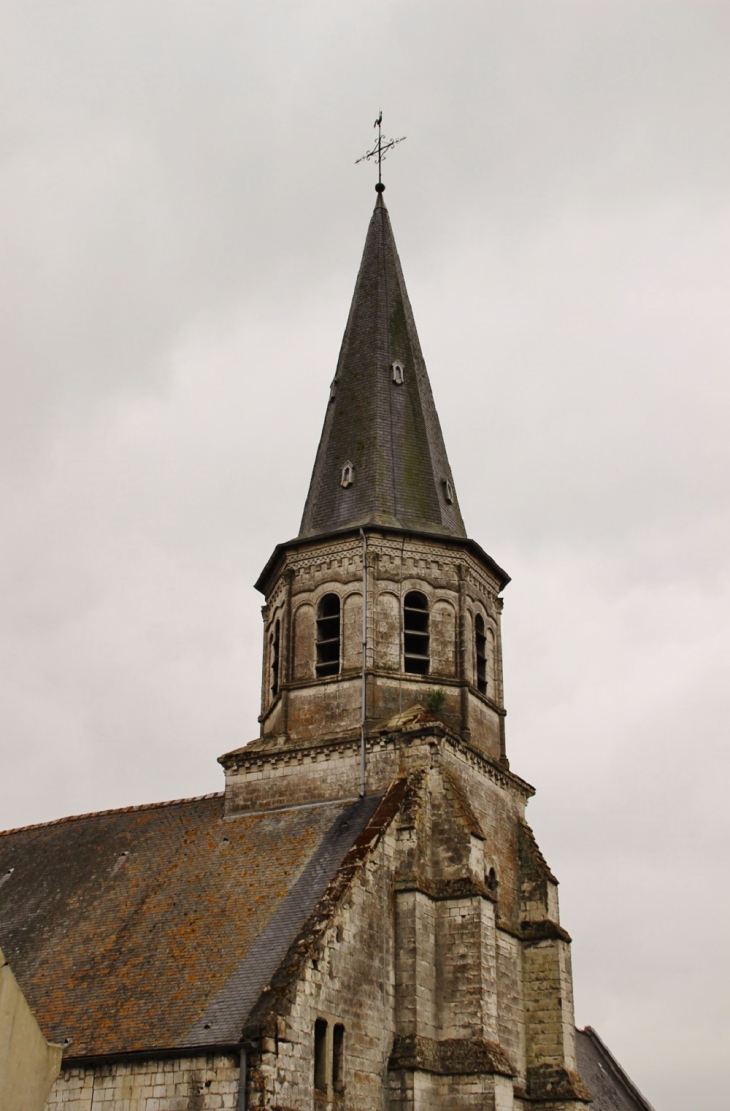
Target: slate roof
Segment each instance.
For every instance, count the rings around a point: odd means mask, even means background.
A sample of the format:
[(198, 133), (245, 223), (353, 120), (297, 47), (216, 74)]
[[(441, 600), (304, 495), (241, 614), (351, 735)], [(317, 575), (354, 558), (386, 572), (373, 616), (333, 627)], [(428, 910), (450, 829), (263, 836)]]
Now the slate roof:
[(653, 1111), (652, 1107), (640, 1092), (613, 1056), (592, 1027), (588, 1026), (584, 1030), (576, 1030), (576, 1048), (579, 1072), (592, 1097), (591, 1111)]
[(376, 795), (361, 800), (224, 818), (222, 794), (188, 800), (92, 814), (0, 834), (0, 944), (48, 1040), (64, 1043), (65, 1059), (200, 1046), (236, 1045), (244, 1021), (359, 837), (363, 837), (380, 801)]
[[(355, 526), (374, 525), (462, 537), (466, 535), (448, 459), (388, 214), (379, 193), (368, 232), (302, 520), (299, 537), (323, 535)], [(345, 463), (354, 465), (354, 482), (345, 488), (340, 484)], [(397, 361), (403, 366), (403, 384), (393, 382), (392, 364)]]

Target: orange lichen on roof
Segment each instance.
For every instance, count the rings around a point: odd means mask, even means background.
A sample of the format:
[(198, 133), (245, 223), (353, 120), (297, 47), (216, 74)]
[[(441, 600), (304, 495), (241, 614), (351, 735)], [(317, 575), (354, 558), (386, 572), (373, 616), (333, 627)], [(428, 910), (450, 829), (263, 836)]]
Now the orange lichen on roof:
[(0, 941), (47, 1039), (65, 1043), (65, 1057), (88, 1057), (178, 1046), (244, 958), (329, 832), (344, 805), (274, 812), (224, 819), (222, 795), (215, 795), (176, 803), (101, 813), (0, 834), (0, 876), (9, 875), (0, 892)]

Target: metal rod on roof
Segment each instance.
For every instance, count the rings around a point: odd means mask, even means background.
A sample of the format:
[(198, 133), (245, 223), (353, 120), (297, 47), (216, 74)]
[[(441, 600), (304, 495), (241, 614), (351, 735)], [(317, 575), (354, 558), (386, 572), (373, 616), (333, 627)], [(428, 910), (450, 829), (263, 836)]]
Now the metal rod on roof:
[(239, 1084), (237, 1111), (247, 1111), (247, 1052), (245, 1048), (241, 1046), (240, 1051)]
[(360, 798), (366, 794), (366, 754), (365, 725), (367, 713), (367, 697), (366, 676), (367, 654), (367, 537), (361, 527), (362, 547), (363, 579), (362, 584), (362, 679), (360, 749)]

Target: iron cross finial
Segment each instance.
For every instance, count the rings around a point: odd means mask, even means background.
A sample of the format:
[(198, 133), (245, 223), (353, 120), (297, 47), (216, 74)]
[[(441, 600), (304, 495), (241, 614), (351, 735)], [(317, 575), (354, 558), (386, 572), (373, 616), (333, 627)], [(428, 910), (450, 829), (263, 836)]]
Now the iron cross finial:
[(403, 142), (406, 136), (395, 139), (388, 139), (382, 133), (382, 122), (383, 114), (381, 109), (377, 118), (373, 126), (378, 128), (378, 139), (373, 148), (360, 158), (356, 160), (356, 164), (365, 161), (369, 161), (377, 158), (378, 170), (378, 182), (375, 187), (377, 192), (383, 193), (385, 187), (382, 182), (382, 163), (388, 154), (398, 143)]

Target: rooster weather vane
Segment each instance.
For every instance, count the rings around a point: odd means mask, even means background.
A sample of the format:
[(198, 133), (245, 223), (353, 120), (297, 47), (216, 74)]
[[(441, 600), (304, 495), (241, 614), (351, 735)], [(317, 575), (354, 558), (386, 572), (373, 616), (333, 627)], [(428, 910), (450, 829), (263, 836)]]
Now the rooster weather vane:
[(378, 128), (378, 137), (377, 142), (374, 147), (360, 158), (356, 160), (356, 164), (366, 161), (377, 159), (378, 171), (378, 182), (375, 187), (376, 191), (380, 193), (384, 191), (385, 187), (382, 181), (382, 175), (381, 168), (386, 156), (395, 146), (403, 141), (406, 137), (402, 137), (394, 139), (389, 139), (382, 134), (382, 122), (383, 114), (381, 110), (373, 126)]

